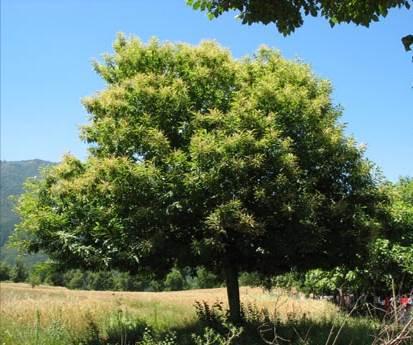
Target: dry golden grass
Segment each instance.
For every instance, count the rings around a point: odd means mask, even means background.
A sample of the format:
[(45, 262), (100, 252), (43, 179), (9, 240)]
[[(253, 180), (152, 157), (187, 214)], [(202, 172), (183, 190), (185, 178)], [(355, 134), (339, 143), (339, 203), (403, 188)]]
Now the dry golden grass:
[[(204, 301), (210, 304), (220, 301), (226, 302), (226, 292), (224, 288), (170, 292), (124, 292), (71, 290), (59, 287), (40, 286), (32, 288), (29, 284), (3, 283), (0, 285), (1, 297), (1, 319), (16, 322), (21, 325), (32, 325), (37, 322), (42, 327), (46, 327), (57, 320), (67, 328), (75, 331), (84, 329), (87, 320), (92, 319), (99, 323), (104, 321), (108, 315), (121, 311), (128, 314), (141, 317), (153, 324), (168, 324), (168, 326), (181, 325), (193, 321), (195, 316), (193, 305), (195, 301)], [(339, 314), (337, 308), (327, 301), (311, 300), (298, 295), (288, 295), (280, 290), (265, 292), (259, 288), (242, 287), (240, 292), (243, 305), (253, 304), (260, 308), (267, 308), (270, 313), (275, 313), (281, 319), (305, 316), (312, 319), (332, 319)]]

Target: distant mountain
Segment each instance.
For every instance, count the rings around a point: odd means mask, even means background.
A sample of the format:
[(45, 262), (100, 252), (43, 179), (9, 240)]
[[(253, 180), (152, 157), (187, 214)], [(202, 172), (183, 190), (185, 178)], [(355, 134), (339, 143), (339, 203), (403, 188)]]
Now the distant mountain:
[(1, 256), (3, 260), (7, 253), (12, 254), (10, 250), (5, 248), (4, 246), (13, 230), (15, 225), (18, 221), (18, 217), (13, 211), (13, 202), (11, 197), (20, 195), (23, 191), (23, 185), (25, 180), (30, 177), (34, 177), (39, 175), (42, 168), (52, 165), (54, 163), (37, 159), (32, 160), (16, 161), (1, 161), (0, 164), (0, 244)]

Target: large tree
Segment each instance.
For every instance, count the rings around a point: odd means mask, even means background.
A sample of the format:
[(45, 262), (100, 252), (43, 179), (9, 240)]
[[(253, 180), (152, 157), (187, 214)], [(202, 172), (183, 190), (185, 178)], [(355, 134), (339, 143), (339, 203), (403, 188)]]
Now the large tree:
[(380, 199), (371, 163), (364, 158), (362, 149), (343, 133), (343, 127), (338, 121), (341, 110), (332, 104), (330, 83), (314, 76), (307, 65), (283, 59), (278, 52), (263, 47), (252, 57), (234, 60), (228, 51), (211, 42), (203, 42), (198, 47), (181, 44), (161, 44), (154, 39), (145, 45), (135, 38), (127, 39), (121, 35), (114, 42), (114, 54), (105, 56), (103, 63), (95, 63), (95, 69), (107, 84), (106, 89), (83, 101), (90, 116), (90, 123), (82, 129), (82, 136), (90, 145), (90, 157), (84, 162), (67, 155), (59, 165), (50, 169), (43, 178), (29, 182), (17, 208), (23, 220), (18, 228), (29, 251), (44, 250), (54, 259), (69, 266), (92, 267), (109, 267), (132, 272), (147, 271), (164, 275), (172, 266), (203, 266), (225, 276), (231, 315), (235, 322), (240, 318), (238, 271), (256, 271), (266, 274), (284, 272), (292, 268), (330, 267), (342, 264), (352, 265), (361, 258), (374, 230), (379, 228), (375, 221), (375, 206)]

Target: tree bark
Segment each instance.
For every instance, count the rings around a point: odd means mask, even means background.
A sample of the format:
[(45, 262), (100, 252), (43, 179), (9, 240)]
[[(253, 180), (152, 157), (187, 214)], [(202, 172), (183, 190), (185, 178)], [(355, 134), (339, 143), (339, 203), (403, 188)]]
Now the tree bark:
[(239, 290), (238, 273), (237, 266), (228, 260), (224, 262), (224, 272), (227, 291), (228, 301), (229, 305), (230, 319), (234, 324), (238, 324), (241, 322), (241, 318), (240, 297)]

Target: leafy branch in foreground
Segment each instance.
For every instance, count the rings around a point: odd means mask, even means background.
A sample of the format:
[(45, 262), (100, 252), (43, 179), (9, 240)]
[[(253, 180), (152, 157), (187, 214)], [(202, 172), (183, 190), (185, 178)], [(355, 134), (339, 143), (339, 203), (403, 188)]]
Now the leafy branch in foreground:
[(238, 18), (245, 24), (251, 24), (259, 22), (265, 24), (274, 23), (281, 34), (288, 35), (304, 24), (304, 16), (323, 17), (328, 20), (329, 24), (333, 26), (340, 23), (353, 23), (359, 25), (368, 26), (373, 22), (379, 21), (380, 17), (385, 17), (391, 8), (401, 8), (410, 9), (412, 4), (411, 0), (391, 0), (369, 1), (360, 0), (348, 1), (332, 0), (334, 1), (312, 0), (302, 0), (298, 1), (286, 0), (281, 1), (265, 0), (187, 0), (187, 4), (198, 10), (206, 11), (211, 19), (219, 16), (228, 11), (234, 11), (238, 12)]

